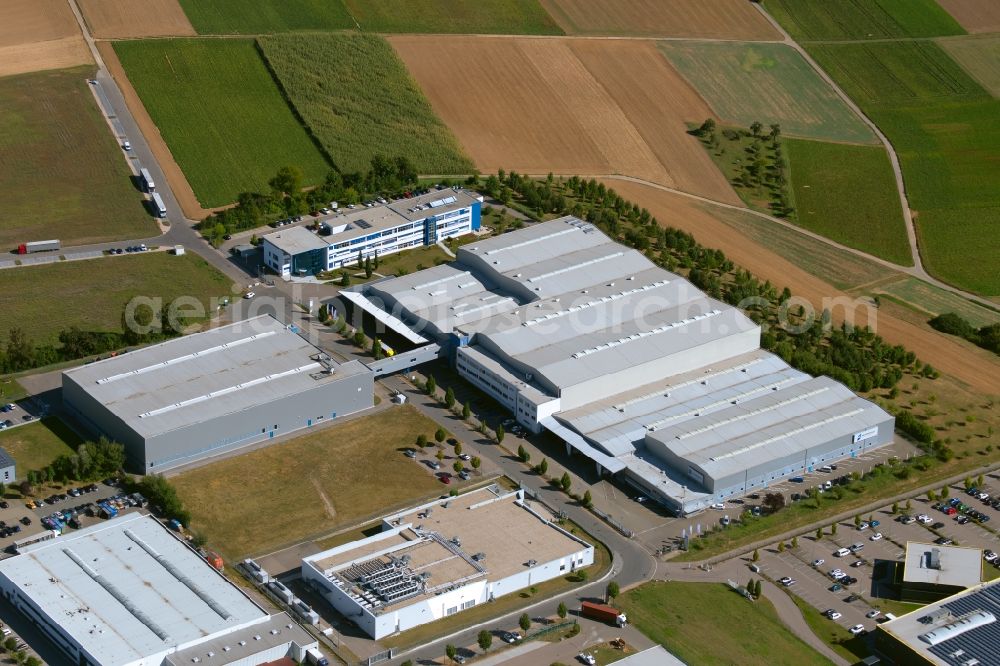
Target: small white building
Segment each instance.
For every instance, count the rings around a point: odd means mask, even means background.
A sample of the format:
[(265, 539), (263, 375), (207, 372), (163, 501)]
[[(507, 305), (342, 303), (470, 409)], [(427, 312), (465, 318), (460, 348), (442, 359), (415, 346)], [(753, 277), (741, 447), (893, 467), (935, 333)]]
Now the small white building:
[(332, 606), (376, 640), (422, 625), (593, 564), (595, 547), (558, 526), (543, 507), (534, 508), (521, 491), (505, 492), (495, 485), (459, 496), (441, 499), (383, 519), (382, 533), (303, 558), (302, 574)]

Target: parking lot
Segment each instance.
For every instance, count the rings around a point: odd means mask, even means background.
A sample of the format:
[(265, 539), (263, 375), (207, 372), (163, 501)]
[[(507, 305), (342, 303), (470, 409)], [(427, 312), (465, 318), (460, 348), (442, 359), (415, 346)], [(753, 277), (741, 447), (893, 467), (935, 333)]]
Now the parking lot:
[[(968, 495), (962, 485), (950, 486), (948, 499), (931, 501), (925, 497), (911, 498), (909, 511), (901, 502), (895, 515), (889, 505), (862, 517), (861, 527), (850, 521), (839, 522), (836, 535), (826, 528), (822, 538), (817, 539), (815, 533), (798, 535), (798, 548), (781, 551), (775, 547), (760, 549), (758, 565), (761, 574), (780, 584), (787, 577), (795, 581), (785, 585), (790, 591), (821, 612), (831, 609), (841, 614), (835, 621), (845, 628), (862, 624), (867, 632), (873, 629), (877, 618), (867, 616), (883, 609), (880, 599), (894, 600), (895, 593), (887, 579), (893, 568), (887, 564), (903, 561), (907, 542), (944, 543), (979, 548), (985, 551), (1000, 552), (1000, 540), (992, 519), (982, 523), (972, 520), (959, 522), (962, 512), (947, 515), (942, 509), (950, 505), (949, 500), (956, 500), (966, 506), (966, 514), (972, 509), (992, 518), (1000, 513), (991, 503), (1000, 486), (996, 475), (990, 475), (981, 490), (991, 496), (985, 501)], [(983, 563), (983, 580), (1000, 576), (1000, 558)], [(857, 580), (853, 583), (837, 582), (831, 574), (836, 569)], [(868, 527), (869, 518), (878, 524)], [(840, 549), (852, 551), (845, 555)]]
[(0, 408), (0, 430), (2, 430), (33, 421), (37, 417), (25, 410), (24, 406), (16, 403), (5, 403)]

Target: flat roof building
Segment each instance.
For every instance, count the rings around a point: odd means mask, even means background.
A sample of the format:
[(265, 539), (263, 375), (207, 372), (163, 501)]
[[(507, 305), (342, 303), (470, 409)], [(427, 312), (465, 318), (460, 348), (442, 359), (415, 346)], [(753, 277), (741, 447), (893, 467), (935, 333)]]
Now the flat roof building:
[(522, 491), (506, 492), (494, 485), (462, 495), (432, 502), (382, 519), (381, 533), (310, 556), (302, 560), (302, 573), (332, 606), (376, 640), (447, 616), (592, 564), (594, 560), (593, 546), (559, 527), (545, 509), (526, 500)]
[(907, 542), (900, 581), (896, 581), (900, 586), (902, 601), (925, 603), (938, 600), (979, 584), (982, 580), (983, 550), (978, 548), (917, 542)]
[(63, 372), (63, 401), (69, 412), (89, 429), (124, 444), (130, 467), (140, 473), (160, 472), (372, 407), (373, 374), (358, 360), (340, 364), (271, 316), (262, 316), (158, 344)]
[(623, 658), (615, 662), (621, 666), (686, 666), (683, 662), (671, 653), (666, 650), (661, 644), (655, 646)]
[[(143, 514), (131, 514), (24, 548), (19, 555), (0, 562), (0, 590), (8, 601), (29, 618), (68, 659), (68, 663), (101, 666), (157, 665), (163, 663), (181, 663), (170, 656), (182, 653), (198, 654), (201, 664), (228, 664), (241, 658), (245, 664), (259, 664), (288, 654), (300, 660), (307, 649), (318, 643), (285, 616), (271, 616), (155, 519)], [(233, 655), (222, 649), (213, 660), (205, 646), (217, 641), (238, 649)], [(282, 641), (269, 631), (274, 625), (282, 626)], [(270, 634), (266, 645), (252, 636)], [(246, 645), (238, 646), (239, 636), (246, 636)]]
[(441, 240), (478, 231), (480, 227), (482, 196), (458, 188), (444, 188), (413, 197), (338, 211), (319, 220), (321, 234), (316, 234), (303, 227), (293, 227), (263, 236), (264, 264), (283, 277), (305, 276), (349, 266), (357, 266), (358, 257), (385, 256), (408, 248), (434, 244)]
[(0, 447), (0, 482), (7, 483), (12, 483), (17, 480), (16, 473), (16, 463), (6, 450)]
[(939, 666), (993, 666), (1000, 662), (1000, 580), (994, 580), (965, 590), (879, 625), (875, 631), (875, 650), (892, 663), (909, 666), (928, 664)]
[(894, 417), (827, 377), (813, 378), (760, 348), (760, 327), (738, 309), (710, 298), (684, 278), (658, 267), (641, 253), (613, 241), (593, 225), (571, 216), (461, 246), (453, 263), (359, 287), (345, 299), (381, 320), (405, 323), (414, 333), (438, 343), (463, 377), (508, 408), (521, 424), (535, 432), (547, 430), (594, 461), (601, 472), (619, 474), (676, 513), (691, 513), (723, 499), (893, 441)]

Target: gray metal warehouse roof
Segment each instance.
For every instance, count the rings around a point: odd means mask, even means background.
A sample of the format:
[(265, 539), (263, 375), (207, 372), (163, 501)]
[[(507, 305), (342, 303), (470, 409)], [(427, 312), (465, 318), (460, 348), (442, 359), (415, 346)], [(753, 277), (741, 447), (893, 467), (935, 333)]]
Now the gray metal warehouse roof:
[[(63, 373), (137, 432), (148, 437), (230, 413), (238, 412), (288, 396), (308, 391), (322, 383), (368, 371), (357, 361), (341, 364), (319, 358), (322, 352), (272, 317), (265, 315), (200, 333), (182, 337), (67, 371)], [(333, 368), (333, 373), (324, 373), (325, 364)]]
[(0, 574), (16, 585), (22, 595), (31, 599), (49, 618), (105, 666), (135, 661), (184, 644), (267, 620), (269, 615), (152, 517), (134, 513), (29, 547), (21, 554), (0, 562)]

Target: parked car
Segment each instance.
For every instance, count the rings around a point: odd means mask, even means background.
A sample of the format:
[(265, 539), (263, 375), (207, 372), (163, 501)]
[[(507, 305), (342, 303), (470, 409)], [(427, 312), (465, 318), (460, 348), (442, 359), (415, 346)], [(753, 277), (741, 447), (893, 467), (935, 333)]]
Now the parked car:
[(874, 541), (873, 542), (882, 540), (883, 536), (881, 532), (876, 532), (869, 537), (870, 541)]
[(821, 558), (817, 559), (815, 559), (812, 564), (813, 566), (818, 568), (818, 567), (822, 566), (825, 562), (825, 560)]
[(832, 584), (829, 589), (832, 592), (838, 592), (843, 590), (842, 584), (837, 583)]
[(411, 449), (408, 449), (404, 451), (404, 455), (409, 458), (414, 459), (418, 456), (415, 450)]
[(577, 660), (586, 665), (591, 666), (595, 666), (596, 660), (591, 654), (587, 653), (581, 653), (576, 656)]
[(780, 579), (779, 578), (779, 583), (786, 587), (790, 587), (790, 586), (795, 584), (796, 581), (790, 577), (786, 576)]
[(983, 553), (983, 557), (986, 562), (992, 563), (998, 559), (998, 555), (994, 551), (990, 550), (985, 550)]
[(847, 548), (842, 548), (837, 549), (839, 550), (834, 552), (834, 556), (839, 557), (844, 557), (850, 555), (851, 551)]
[(878, 617), (882, 613), (878, 610), (874, 609), (866, 613), (866, 618), (873, 619)]
[(827, 609), (823, 614), (827, 617), (832, 620), (836, 620), (841, 618), (842, 614), (838, 612), (833, 609)]
[(512, 644), (517, 642), (521, 640), (521, 636), (519, 632), (503, 631), (500, 636), (503, 641), (507, 643)]
[(860, 624), (852, 626), (849, 630), (851, 634), (856, 636), (861, 634), (865, 632), (864, 626)]
[(933, 522), (929, 516), (925, 514), (919, 514), (916, 518), (918, 522), (925, 525)]
[(935, 543), (939, 545), (950, 545), (954, 542), (952, 540), (946, 537), (939, 537), (939, 538), (935, 540)]

